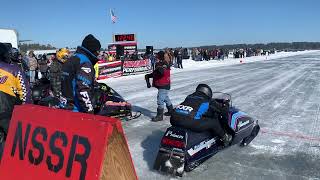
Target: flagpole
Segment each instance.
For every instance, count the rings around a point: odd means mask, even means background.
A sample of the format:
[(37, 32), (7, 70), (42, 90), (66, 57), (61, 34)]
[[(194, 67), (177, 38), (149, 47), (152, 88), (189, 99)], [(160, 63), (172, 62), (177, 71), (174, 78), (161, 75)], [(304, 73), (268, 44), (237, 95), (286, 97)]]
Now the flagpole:
[(112, 44), (114, 41), (114, 26), (113, 28), (114, 24), (112, 20), (112, 10), (110, 7), (110, 13), (109, 11), (111, 20), (112, 25), (111, 23), (112, 37)]

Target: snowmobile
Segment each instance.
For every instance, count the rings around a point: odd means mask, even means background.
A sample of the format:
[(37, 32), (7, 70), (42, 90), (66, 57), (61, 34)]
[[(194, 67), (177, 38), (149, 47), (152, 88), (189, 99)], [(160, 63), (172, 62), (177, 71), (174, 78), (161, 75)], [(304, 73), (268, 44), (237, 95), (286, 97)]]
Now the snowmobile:
[(140, 111), (134, 112), (132, 112), (132, 107), (130, 103), (124, 100), (124, 99), (120, 94), (110, 87), (103, 83), (98, 83), (95, 87), (94, 99), (96, 99), (95, 108), (95, 114), (105, 116), (114, 117), (119, 118), (123, 120), (130, 120), (135, 119), (141, 116), (141, 112)]
[[(141, 112), (132, 112), (132, 107), (130, 103), (124, 100), (124, 98), (112, 88), (103, 83), (96, 83), (94, 89), (94, 96), (93, 100), (95, 105), (94, 110), (95, 115), (99, 115), (118, 118), (122, 120), (130, 120), (135, 119), (141, 116)], [(60, 108), (60, 104), (61, 100), (53, 96), (51, 90), (50, 81), (46, 79), (40, 79), (34, 86), (32, 89), (32, 97), (34, 104), (50, 107), (56, 108)]]
[(208, 131), (198, 133), (185, 128), (172, 126), (167, 129), (161, 140), (159, 150), (154, 165), (154, 169), (166, 174), (170, 174), (174, 176), (182, 176), (184, 172), (190, 172), (202, 163), (220, 151), (231, 146), (238, 144), (242, 147), (246, 146), (258, 135), (260, 128), (258, 121), (251, 118), (243, 112), (232, 106), (231, 96), (229, 94), (220, 92), (215, 92), (213, 98), (218, 102), (230, 108), (226, 117), (233, 138), (229, 145), (225, 146), (221, 139)]

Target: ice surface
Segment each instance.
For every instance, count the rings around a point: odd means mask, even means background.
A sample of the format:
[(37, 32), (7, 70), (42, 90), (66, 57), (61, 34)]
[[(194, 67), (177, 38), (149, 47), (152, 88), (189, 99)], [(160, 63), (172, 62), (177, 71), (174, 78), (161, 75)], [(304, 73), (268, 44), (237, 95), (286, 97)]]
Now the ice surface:
[[(260, 133), (257, 137), (249, 146), (242, 148), (234, 146), (219, 153), (191, 172), (186, 174), (182, 179), (304, 179), (320, 179), (320, 119), (320, 51), (304, 51), (302, 52), (284, 52), (269, 56), (267, 61), (265, 56), (245, 58), (243, 64), (240, 64), (239, 59), (227, 59), (221, 62), (216, 60), (197, 62), (190, 60), (183, 60), (184, 69), (172, 69), (172, 82), (170, 94), (170, 98), (175, 105), (181, 102), (188, 94), (193, 92), (199, 83), (207, 83), (216, 91), (231, 93), (234, 105), (254, 118), (258, 120), (264, 133)], [(155, 115), (157, 106), (156, 100), (157, 90), (153, 88), (147, 89), (143, 75), (136, 75), (105, 80), (105, 82), (116, 90), (133, 105), (133, 109), (141, 111), (143, 115), (137, 119), (123, 123), (137, 173), (140, 179), (168, 179), (172, 178), (152, 170), (153, 165), (161, 138), (165, 130), (169, 125), (169, 119), (165, 117), (165, 121), (155, 123), (150, 121), (151, 117)], [(294, 135), (302, 135), (308, 138), (295, 137)]]

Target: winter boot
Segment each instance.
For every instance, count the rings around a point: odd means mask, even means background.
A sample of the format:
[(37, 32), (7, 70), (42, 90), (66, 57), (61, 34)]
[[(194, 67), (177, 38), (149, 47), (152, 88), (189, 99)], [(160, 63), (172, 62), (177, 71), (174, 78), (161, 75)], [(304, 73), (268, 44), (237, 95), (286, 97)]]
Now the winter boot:
[(173, 110), (173, 105), (169, 105), (171, 106), (167, 106), (168, 112), (164, 113), (165, 116), (171, 116), (173, 112), (174, 108)]
[(231, 143), (232, 139), (232, 135), (230, 135), (227, 133), (225, 133), (225, 134), (222, 139), (222, 140), (224, 144), (224, 146), (227, 146)]
[(158, 108), (157, 111), (157, 115), (153, 118), (152, 119), (153, 122), (163, 121), (163, 115), (164, 109), (162, 109)]
[(149, 79), (150, 75), (148, 74), (146, 74), (145, 77), (146, 82), (147, 86), (147, 88), (151, 88), (151, 85)]

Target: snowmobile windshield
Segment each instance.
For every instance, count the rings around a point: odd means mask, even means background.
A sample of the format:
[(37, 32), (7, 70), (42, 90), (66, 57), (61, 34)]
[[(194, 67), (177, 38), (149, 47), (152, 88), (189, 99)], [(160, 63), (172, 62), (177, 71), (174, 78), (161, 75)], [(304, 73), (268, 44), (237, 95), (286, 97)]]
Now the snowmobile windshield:
[(95, 87), (95, 89), (111, 95), (118, 98), (123, 99), (123, 98), (119, 93), (109, 86), (103, 83), (97, 83)]
[(218, 101), (219, 102), (229, 102), (229, 103), (232, 107), (231, 95), (227, 93), (219, 92), (213, 92), (213, 94), (212, 98)]

